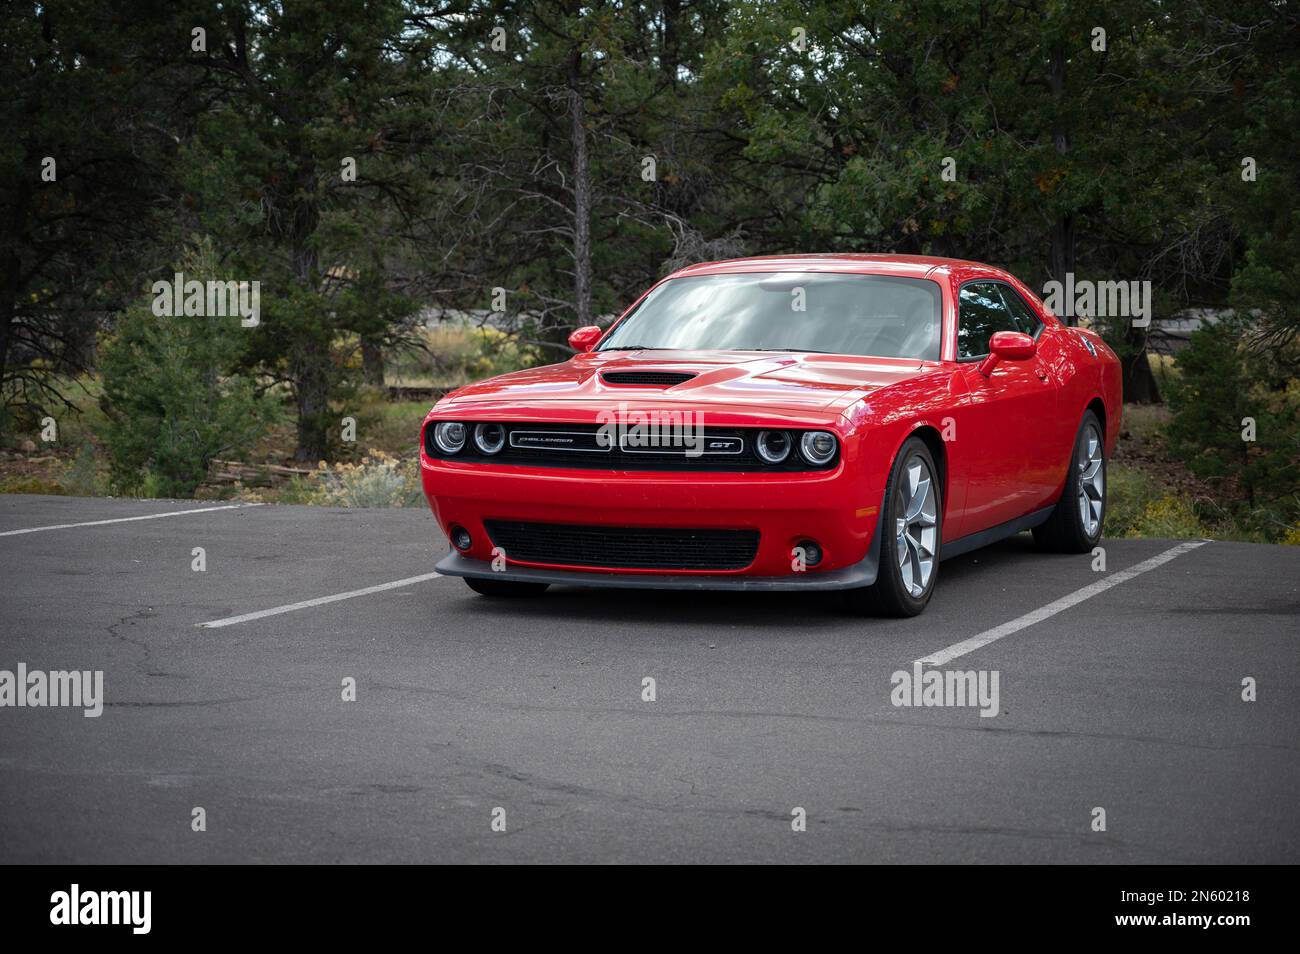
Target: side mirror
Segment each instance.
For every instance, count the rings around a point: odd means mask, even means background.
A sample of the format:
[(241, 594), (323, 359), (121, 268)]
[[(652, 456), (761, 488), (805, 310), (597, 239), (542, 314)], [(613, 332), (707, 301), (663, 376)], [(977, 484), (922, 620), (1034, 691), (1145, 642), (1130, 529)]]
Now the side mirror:
[(989, 354), (979, 365), (978, 369), (985, 377), (989, 377), (1000, 360), (1020, 361), (1032, 358), (1036, 352), (1036, 343), (1030, 335), (1024, 333), (1011, 331), (999, 331), (992, 335), (989, 345)]
[(573, 331), (568, 338), (569, 345), (578, 353), (590, 352), (604, 334), (599, 326), (584, 326)]

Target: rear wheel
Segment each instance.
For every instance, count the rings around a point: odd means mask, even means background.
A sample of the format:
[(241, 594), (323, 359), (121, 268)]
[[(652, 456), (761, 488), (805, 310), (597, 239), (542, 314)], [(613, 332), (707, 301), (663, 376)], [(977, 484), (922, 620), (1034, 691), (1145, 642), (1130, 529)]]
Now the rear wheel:
[(884, 498), (885, 504), (876, 532), (881, 535), (877, 579), (873, 586), (846, 591), (845, 596), (849, 606), (855, 612), (901, 617), (916, 616), (926, 607), (937, 581), (939, 544), (941, 537), (942, 503), (938, 472), (928, 447), (920, 438), (913, 437), (904, 443), (892, 469)]
[(548, 583), (514, 581), (486, 578), (464, 577), (464, 581), (472, 590), (481, 595), (492, 597), (529, 597), (541, 595), (548, 587)]
[(1076, 440), (1062, 495), (1047, 521), (1033, 530), (1035, 542), (1042, 548), (1050, 551), (1076, 553), (1090, 551), (1100, 541), (1106, 506), (1106, 467), (1103, 433), (1099, 418), (1090, 410), (1085, 412)]

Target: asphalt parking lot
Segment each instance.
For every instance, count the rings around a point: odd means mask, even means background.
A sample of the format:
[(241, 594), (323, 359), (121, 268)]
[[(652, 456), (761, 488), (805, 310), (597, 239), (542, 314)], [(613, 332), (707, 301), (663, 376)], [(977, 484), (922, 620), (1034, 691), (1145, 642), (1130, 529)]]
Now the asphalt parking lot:
[[(473, 595), (461, 580), (427, 576), (446, 546), (426, 510), (356, 510), (0, 495), (0, 668), (104, 670), (105, 705), (99, 719), (72, 708), (0, 708), (0, 862), (628, 862), (649, 861), (1235, 863), (1299, 861), (1300, 548), (1151, 540), (1106, 540), (1106, 571), (1094, 571), (1091, 557), (1039, 555), (1027, 535), (945, 563), (929, 610), (916, 620), (856, 619), (824, 595), (682, 593), (554, 588), (539, 600), (496, 602)], [(946, 666), (999, 673), (1000, 711), (988, 719), (973, 708), (903, 708), (891, 704), (891, 674), (949, 649)], [(1242, 701), (1242, 679), (1257, 680), (1257, 701)], [(341, 699), (344, 678), (356, 679), (356, 702)], [(206, 571), (192, 570), (193, 547), (205, 548)], [(206, 831), (192, 831), (193, 808), (205, 809)], [(806, 810), (806, 831), (791, 830), (794, 808)], [(644, 678), (655, 679), (656, 701), (643, 701)], [(1096, 807), (1105, 809), (1106, 830), (1093, 831)], [(492, 830), (495, 808), (504, 809), (505, 831)]]

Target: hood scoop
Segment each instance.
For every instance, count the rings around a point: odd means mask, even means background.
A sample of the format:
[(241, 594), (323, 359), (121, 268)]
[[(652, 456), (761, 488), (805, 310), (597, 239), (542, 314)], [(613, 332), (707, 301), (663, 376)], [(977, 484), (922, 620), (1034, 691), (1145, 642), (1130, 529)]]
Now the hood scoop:
[(606, 383), (614, 385), (631, 385), (669, 387), (683, 383), (694, 378), (696, 374), (660, 370), (662, 371), (609, 371), (601, 373), (601, 379)]

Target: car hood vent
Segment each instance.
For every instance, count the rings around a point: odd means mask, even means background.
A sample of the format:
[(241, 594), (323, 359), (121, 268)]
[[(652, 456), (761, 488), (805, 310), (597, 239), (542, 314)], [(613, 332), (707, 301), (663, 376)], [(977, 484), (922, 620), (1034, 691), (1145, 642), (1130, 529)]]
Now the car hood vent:
[(691, 373), (664, 371), (611, 371), (602, 373), (602, 380), (609, 384), (622, 385), (640, 385), (669, 387), (683, 383), (697, 376)]

